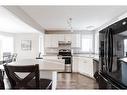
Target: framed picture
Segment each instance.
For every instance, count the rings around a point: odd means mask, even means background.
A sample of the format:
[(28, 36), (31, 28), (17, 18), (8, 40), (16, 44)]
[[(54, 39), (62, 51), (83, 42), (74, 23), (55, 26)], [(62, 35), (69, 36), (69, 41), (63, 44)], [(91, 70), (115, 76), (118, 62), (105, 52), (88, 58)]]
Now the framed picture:
[(21, 43), (21, 49), (24, 50), (31, 50), (32, 46), (32, 41), (30, 40), (22, 40)]

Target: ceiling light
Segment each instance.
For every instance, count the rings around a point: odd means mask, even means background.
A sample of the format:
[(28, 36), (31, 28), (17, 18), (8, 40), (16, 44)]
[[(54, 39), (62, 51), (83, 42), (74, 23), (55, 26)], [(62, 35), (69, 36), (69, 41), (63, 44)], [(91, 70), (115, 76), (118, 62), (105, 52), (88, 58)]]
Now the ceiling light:
[(73, 32), (72, 22), (72, 18), (69, 18), (67, 21), (69, 29), (70, 29), (70, 32)]
[(127, 22), (125, 21), (121, 23), (123, 24), (121, 25), (126, 25)]

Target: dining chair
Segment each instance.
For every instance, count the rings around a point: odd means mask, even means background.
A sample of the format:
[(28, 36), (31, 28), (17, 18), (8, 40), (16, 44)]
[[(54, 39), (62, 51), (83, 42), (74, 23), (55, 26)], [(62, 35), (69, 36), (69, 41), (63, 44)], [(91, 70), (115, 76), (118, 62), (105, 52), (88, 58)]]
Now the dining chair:
[[(10, 82), (11, 88), (12, 89), (51, 89), (52, 84), (52, 80), (48, 79), (40, 79), (39, 74), (39, 66), (38, 64), (34, 65), (20, 66), (13, 66), (5, 64), (4, 66), (5, 70), (5, 71)], [(27, 73), (27, 76), (23, 77), (19, 76), (19, 73), (24, 74), (22, 73)]]
[(3, 79), (4, 81), (3, 75), (1, 69), (0, 70), (0, 89), (5, 89), (4, 83)]

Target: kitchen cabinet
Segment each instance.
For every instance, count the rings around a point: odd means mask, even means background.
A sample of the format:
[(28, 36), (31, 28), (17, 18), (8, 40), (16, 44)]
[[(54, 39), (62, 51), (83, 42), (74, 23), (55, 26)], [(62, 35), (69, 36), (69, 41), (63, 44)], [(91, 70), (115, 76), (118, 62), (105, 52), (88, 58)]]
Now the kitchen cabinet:
[(58, 56), (56, 55), (45, 55), (44, 54), (43, 59), (48, 61), (52, 61), (52, 63), (57, 63), (55, 62), (63, 64), (65, 63), (65, 60), (63, 59), (58, 59)]
[(93, 58), (81, 57), (79, 57), (79, 62), (78, 67), (79, 73), (83, 74), (90, 77), (93, 77), (93, 72), (94, 74), (93, 67)]
[(69, 41), (72, 42), (72, 34), (64, 34), (64, 41), (67, 42)]
[(73, 72), (78, 72), (79, 59), (78, 57), (73, 57), (72, 64), (72, 68)]
[(72, 41), (71, 39), (72, 43), (72, 47), (75, 48), (80, 48), (80, 44), (81, 40), (80, 38), (80, 34), (72, 34), (71, 37)]
[(80, 38), (80, 34), (65, 34), (64, 37), (65, 35), (65, 40), (66, 42), (70, 41), (72, 44), (72, 48), (80, 48), (80, 43), (81, 39)]
[(72, 48), (80, 48), (80, 43), (81, 39), (80, 38), (80, 34), (45, 34), (45, 41), (44, 39), (45, 43), (44, 46), (45, 44), (45, 48), (50, 47), (51, 48), (58, 47), (58, 43), (59, 41), (63, 41), (68, 42), (69, 40), (72, 44)]
[(44, 46), (47, 47), (51, 47), (51, 35), (45, 35), (44, 40)]
[(43, 59), (50, 59), (48, 60), (52, 59), (51, 60), (55, 59), (53, 60), (58, 60), (58, 59), (57, 55), (47, 55), (43, 56)]
[(78, 56), (74, 56), (73, 58), (73, 62), (72, 66), (73, 68), (73, 72), (78, 72), (79, 73), (93, 78), (94, 72), (93, 62), (93, 58), (91, 57), (87, 57), (81, 56), (83, 57)]
[[(72, 59), (72, 68), (73, 72), (77, 72), (84, 75), (88, 76), (92, 78), (95, 78), (93, 76), (95, 72), (94, 69), (94, 64), (96, 63), (93, 63), (93, 57), (89, 57), (81, 56), (83, 57), (79, 56), (73, 56)], [(43, 59), (50, 60), (54, 61), (52, 60), (58, 61), (66, 61), (62, 59), (58, 59), (57, 55), (46, 55), (42, 57), (44, 58)], [(66, 62), (62, 62), (64, 63)]]
[(51, 35), (51, 36), (50, 40), (51, 38), (50, 44), (51, 42), (51, 47), (58, 47), (58, 35)]
[(45, 45), (44, 43), (46, 49), (48, 46), (48, 48), (52, 48), (53, 46), (53, 48), (58, 47), (58, 42), (60, 41), (64, 41), (64, 35), (60, 34), (45, 34), (45, 41), (44, 39), (45, 43), (44, 41)]

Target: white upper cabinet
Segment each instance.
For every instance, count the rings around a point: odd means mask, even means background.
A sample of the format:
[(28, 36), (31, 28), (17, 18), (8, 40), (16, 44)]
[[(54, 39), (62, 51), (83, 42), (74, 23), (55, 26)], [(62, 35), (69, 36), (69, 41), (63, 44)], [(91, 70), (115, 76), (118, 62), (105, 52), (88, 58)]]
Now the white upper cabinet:
[(72, 44), (72, 48), (80, 48), (80, 43), (81, 39), (80, 38), (80, 34), (64, 34), (65, 40), (66, 42), (70, 41)]
[(68, 42), (68, 41), (72, 42), (72, 34), (64, 34), (64, 41)]
[(55, 47), (53, 48), (57, 47), (58, 47), (58, 42), (60, 41), (64, 41), (64, 35), (60, 34), (45, 34), (45, 43), (44, 41), (46, 49), (47, 47), (50, 48), (51, 46), (51, 48)]
[(69, 40), (72, 44), (72, 48), (80, 48), (80, 40), (81, 42), (80, 38), (80, 34), (45, 34), (45, 47), (51, 47), (51, 48), (55, 47), (53, 48), (58, 47), (58, 43), (59, 41), (63, 41), (68, 42)]
[(58, 47), (58, 39), (57, 35), (52, 35), (51, 38), (51, 47)]
[(45, 35), (44, 40), (44, 47), (51, 47), (51, 35), (49, 34), (47, 35)]
[(81, 40), (80, 38), (80, 34), (72, 34), (72, 38), (71, 36), (72, 40), (71, 43), (72, 41), (72, 47), (75, 48), (80, 48), (80, 44)]
[(64, 41), (64, 34), (56, 34), (58, 39), (58, 41)]

